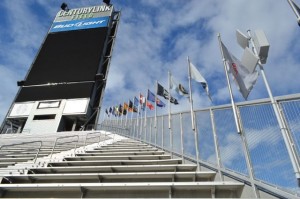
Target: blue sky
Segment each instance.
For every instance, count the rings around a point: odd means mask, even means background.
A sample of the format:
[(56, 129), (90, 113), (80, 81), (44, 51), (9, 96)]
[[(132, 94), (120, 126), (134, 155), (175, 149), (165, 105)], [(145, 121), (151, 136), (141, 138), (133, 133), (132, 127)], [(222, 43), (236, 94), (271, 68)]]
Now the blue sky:
[[(297, 24), (296, 19), (286, 0), (263, 0), (238, 0), (196, 0), (192, 1), (172, 0), (137, 0), (111, 0), (117, 10), (122, 9), (122, 15), (114, 51), (103, 104), (104, 108), (128, 101), (141, 92), (145, 95), (148, 88), (153, 91), (157, 80), (166, 87), (167, 83), (167, 73), (169, 69), (177, 80), (188, 86), (186, 57), (189, 56), (194, 65), (196, 65), (208, 82), (213, 100), (213, 105), (227, 104), (230, 102), (219, 48), (217, 40), (217, 33), (221, 33), (223, 42), (233, 54), (240, 58), (242, 54), (242, 50), (235, 41), (235, 28), (243, 31), (260, 29), (264, 30), (271, 45), (268, 60), (265, 69), (274, 96), (291, 94), (300, 92), (298, 76), (300, 64), (299, 51), (300, 45), (300, 29)], [(1, 86), (0, 95), (0, 119), (3, 119), (18, 89), (16, 82), (24, 78), (51, 24), (63, 1), (57, 0), (0, 0), (0, 82)], [(212, 105), (199, 84), (193, 83), (195, 109)], [(249, 96), (248, 100), (264, 98), (268, 97), (266, 90), (261, 77), (260, 77)], [(70, 8), (97, 5), (103, 2), (98, 0), (66, 0)], [(173, 111), (188, 110), (189, 106), (187, 98), (179, 98), (180, 105), (171, 107)], [(244, 101), (235, 85), (233, 85), (235, 101)], [(161, 114), (168, 110), (161, 110)]]

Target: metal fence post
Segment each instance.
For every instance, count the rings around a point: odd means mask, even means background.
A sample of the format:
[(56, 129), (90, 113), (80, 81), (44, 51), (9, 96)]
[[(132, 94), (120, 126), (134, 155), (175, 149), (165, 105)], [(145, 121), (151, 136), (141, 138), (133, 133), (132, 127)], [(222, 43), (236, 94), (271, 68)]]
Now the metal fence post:
[(216, 130), (214, 118), (214, 114), (212, 109), (210, 109), (210, 116), (211, 120), (212, 130), (214, 141), (216, 156), (217, 161), (218, 169), (219, 176), (222, 181), (224, 181), (224, 179), (222, 173), (220, 169), (222, 164), (221, 163), (220, 153), (219, 149), (218, 140), (216, 132)]
[(182, 162), (185, 163), (184, 154), (184, 147), (183, 142), (184, 144), (183, 132), (182, 117), (182, 113), (180, 113), (180, 128), (181, 142), (181, 150), (182, 158)]

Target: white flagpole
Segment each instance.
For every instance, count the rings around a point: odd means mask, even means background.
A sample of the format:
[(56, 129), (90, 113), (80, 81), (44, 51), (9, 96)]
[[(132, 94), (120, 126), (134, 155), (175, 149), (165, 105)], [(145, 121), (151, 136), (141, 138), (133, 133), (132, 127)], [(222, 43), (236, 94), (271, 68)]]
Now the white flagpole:
[(145, 114), (144, 118), (145, 116), (144, 127), (146, 128), (147, 123), (146, 119), (147, 115), (147, 102), (148, 94), (147, 92), (147, 97), (143, 98), (145, 99)]
[(198, 172), (200, 170), (199, 163), (199, 157), (198, 140), (198, 132), (196, 128), (195, 121), (195, 116), (193, 106), (192, 90), (191, 81), (191, 77), (190, 62), (189, 57), (187, 57), (188, 67), (188, 74), (189, 86), (189, 90), (190, 106), (191, 112), (192, 128), (193, 132), (194, 130), (195, 147), (196, 154), (197, 168)]
[[(243, 136), (240, 123), (237, 112), (236, 107), (233, 96), (230, 81), (228, 74), (227, 68), (227, 64), (223, 51), (221, 41), (221, 37), (219, 33), (218, 36), (219, 44), (223, 62), (225, 72), (226, 76), (227, 84), (228, 84), (228, 88), (231, 100), (232, 109), (233, 109), (234, 118), (238, 134), (241, 136), (243, 147), (245, 157), (249, 174), (251, 180), (254, 180), (252, 165), (248, 152), (248, 148), (246, 144), (246, 141)], [(255, 197), (256, 198), (258, 198), (258, 195), (257, 190), (254, 184), (252, 182), (253, 193), (254, 191)]]
[[(121, 104), (122, 108), (121, 115), (121, 127), (123, 127), (123, 114), (124, 108)], [(124, 104), (123, 103), (123, 105), (124, 105)], [(119, 107), (120, 107), (120, 106), (119, 105)]]
[[(131, 126), (133, 126), (132, 123), (133, 116), (134, 108), (133, 106), (132, 108), (131, 117)], [(132, 104), (133, 102), (132, 106), (135, 104), (133, 103), (134, 101), (134, 97), (133, 100)]]
[(293, 11), (297, 18), (298, 25), (300, 26), (300, 13), (298, 13), (298, 11), (294, 4), (296, 3), (292, 2), (292, 0), (287, 0), (291, 7)]
[(147, 97), (144, 97), (145, 101), (145, 109), (144, 112), (145, 110), (144, 121), (144, 139), (146, 142), (147, 138), (147, 100), (148, 94), (147, 92)]
[(238, 118), (237, 113), (236, 107), (233, 97), (232, 90), (229, 77), (228, 75), (226, 59), (225, 60), (224, 54), (222, 48), (221, 41), (221, 37), (219, 33), (218, 36), (219, 44), (220, 48), (222, 57), (224, 68), (225, 73), (228, 87), (230, 97), (231, 101), (232, 108), (233, 110), (234, 118), (236, 126), (237, 131), (240, 135), (241, 133), (241, 129)]
[(192, 126), (192, 130), (195, 131), (195, 124), (193, 110), (193, 102), (192, 93), (191, 78), (190, 63), (189, 57), (187, 57), (188, 65), (188, 72), (189, 88), (189, 92), (190, 104), (191, 114)]
[(142, 105), (141, 102), (143, 103), (142, 98), (141, 99), (142, 94), (140, 92), (139, 99), (140, 105), (141, 109), (140, 107), (141, 112), (140, 117), (140, 129), (139, 127), (140, 131), (140, 136), (142, 137), (143, 123), (144, 119), (143, 121), (143, 114), (142, 110), (143, 104)]
[(138, 113), (137, 118), (137, 139), (139, 135), (139, 125), (140, 119), (139, 121), (140, 115), (139, 117), (140, 111), (140, 106), (139, 97), (138, 100), (138, 110), (137, 115)]
[(172, 140), (173, 134), (171, 126), (171, 100), (170, 85), (171, 85), (170, 83), (171, 79), (170, 81), (171, 72), (169, 70), (168, 72), (168, 84), (169, 100), (169, 126), (170, 136), (169, 140), (170, 139), (171, 156), (173, 159), (173, 138)]
[(134, 106), (134, 98), (133, 96), (132, 107), (131, 117), (130, 126), (131, 130), (132, 128), (132, 133), (134, 133), (134, 129), (135, 131), (134, 126), (132, 119), (133, 120)]
[(158, 85), (158, 81), (156, 80), (155, 96), (155, 129), (157, 126), (157, 97)]
[(169, 96), (168, 105), (168, 114), (169, 118), (167, 119), (169, 119), (168, 124), (169, 129), (171, 129), (171, 101), (170, 86), (170, 71), (168, 71), (168, 98)]
[(128, 112), (129, 108), (129, 100), (128, 102), (128, 106), (126, 112), (126, 118), (125, 127), (127, 127), (127, 123), (129, 111)]
[[(271, 101), (272, 106), (282, 134), (291, 161), (296, 177), (298, 181), (298, 185), (300, 186), (300, 161), (297, 155), (296, 149), (293, 147), (295, 146), (292, 140), (291, 136), (285, 123), (284, 117), (280, 114), (280, 110), (274, 98), (268, 82), (265, 74), (263, 66), (260, 60), (259, 60), (258, 64), (260, 69), (261, 74), (263, 79), (269, 96)], [(250, 32), (250, 30), (247, 30), (248, 34), (250, 38), (250, 41), (253, 47), (253, 51), (256, 56), (258, 56), (252, 36)]]
[(155, 146), (157, 146), (157, 135), (158, 131), (157, 126), (157, 96), (158, 86), (158, 82), (156, 79), (155, 97), (155, 119), (154, 123), (155, 133)]

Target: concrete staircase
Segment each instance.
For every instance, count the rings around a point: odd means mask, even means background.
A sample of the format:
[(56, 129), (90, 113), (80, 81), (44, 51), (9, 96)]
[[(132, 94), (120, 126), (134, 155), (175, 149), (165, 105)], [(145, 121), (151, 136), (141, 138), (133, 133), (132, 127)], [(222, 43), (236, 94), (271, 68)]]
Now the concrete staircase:
[[(102, 146), (76, 153), (74, 157), (62, 157), (53, 161), (45, 158), (45, 163), (26, 168), (22, 173), (16, 172), (4, 175), (1, 180), (0, 189), (1, 197), (12, 198), (238, 198), (243, 197), (244, 184), (236, 181), (216, 181), (216, 172), (208, 171), (198, 171), (196, 164), (183, 164), (181, 159), (173, 158), (168, 154), (156, 148), (140, 142), (128, 139), (124, 139), (108, 145)], [(43, 162), (39, 159), (39, 163)]]

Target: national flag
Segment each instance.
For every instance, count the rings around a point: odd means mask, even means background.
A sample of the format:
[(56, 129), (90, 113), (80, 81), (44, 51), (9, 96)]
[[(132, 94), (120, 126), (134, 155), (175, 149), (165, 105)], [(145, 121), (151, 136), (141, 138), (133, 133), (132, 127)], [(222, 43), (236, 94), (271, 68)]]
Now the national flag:
[(155, 94), (153, 93), (148, 89), (148, 93), (147, 98), (148, 101), (155, 102)]
[(141, 109), (144, 110), (145, 110), (146, 103), (146, 99), (141, 93), (140, 96), (139, 101), (141, 105)]
[(156, 105), (159, 107), (164, 107), (167, 105), (163, 102), (158, 98), (156, 98)]
[(112, 113), (113, 109), (112, 111), (112, 107), (109, 108), (109, 113)]
[(259, 72), (255, 71), (252, 73), (234, 56), (229, 52), (225, 45), (221, 41), (221, 46), (224, 57), (228, 65), (229, 69), (229, 70), (233, 75), (235, 81), (237, 85), (239, 90), (246, 100), (248, 96), (254, 85), (255, 84), (258, 77), (258, 73)]
[(154, 106), (152, 105), (153, 104), (147, 101), (147, 106), (150, 110), (154, 110)]
[[(159, 95), (163, 97), (167, 100), (169, 100), (169, 93), (163, 86), (158, 83), (157, 84), (157, 95)], [(173, 98), (175, 97), (170, 96), (171, 100), (170, 98), (170, 102), (175, 104), (175, 105), (179, 104), (177, 100), (178, 99)]]
[(190, 72), (191, 78), (200, 83), (211, 101), (212, 101), (209, 91), (208, 85), (207, 82), (195, 66), (190, 62), (189, 61)]
[(139, 101), (135, 96), (134, 99), (133, 108), (134, 112), (138, 112), (138, 107)]
[(123, 115), (126, 115), (128, 111), (128, 104), (124, 102), (123, 105)]
[(187, 90), (182, 86), (182, 84), (176, 82), (178, 81), (175, 81), (173, 76), (171, 74), (170, 76), (170, 89), (171, 89), (175, 90), (178, 94), (186, 97), (189, 97), (189, 94)]
[(108, 116), (108, 109), (105, 110), (105, 111)]
[(156, 97), (156, 100), (155, 99), (155, 94), (153, 93), (148, 89), (148, 93), (147, 98), (148, 101), (155, 102), (156, 101), (156, 105), (159, 107), (165, 107), (166, 106), (160, 99)]

